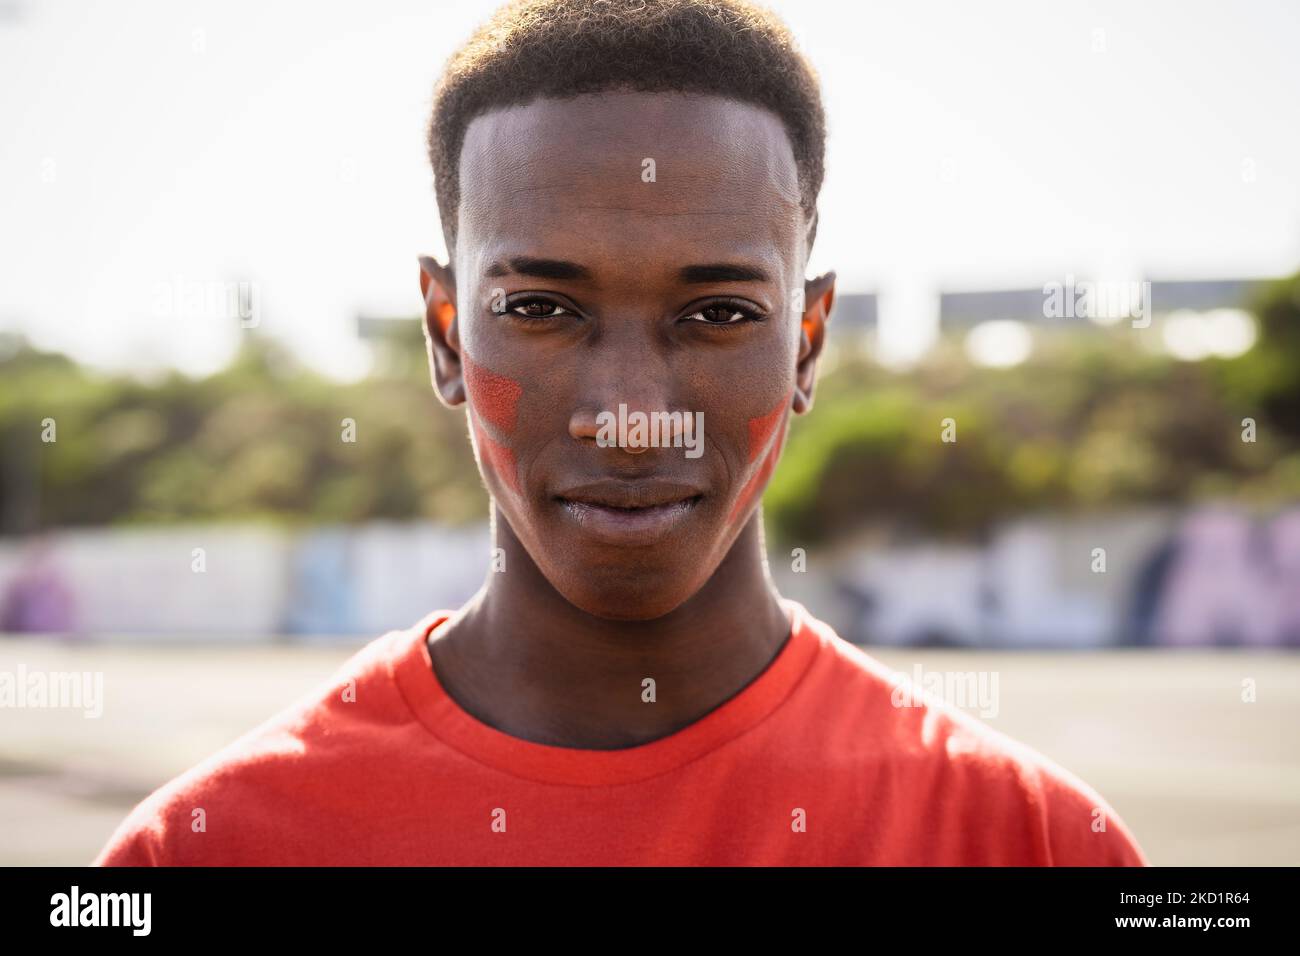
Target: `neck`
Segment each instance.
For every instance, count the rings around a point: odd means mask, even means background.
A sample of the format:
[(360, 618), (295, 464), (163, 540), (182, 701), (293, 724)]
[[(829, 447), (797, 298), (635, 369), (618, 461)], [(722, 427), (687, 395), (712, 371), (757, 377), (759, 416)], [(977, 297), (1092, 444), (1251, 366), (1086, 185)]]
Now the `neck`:
[[(480, 721), (516, 737), (547, 745), (591, 749), (616, 749), (651, 742), (695, 722), (743, 689), (769, 664), (790, 634), (790, 624), (766, 571), (761, 530), (761, 512), (756, 510), (711, 578), (696, 594), (669, 613), (651, 621), (613, 621), (595, 617), (572, 605), (548, 583), (499, 513), (494, 513), (495, 544), (504, 550), (508, 573), (493, 573), (461, 615), (429, 644), (438, 679), (456, 702)], [(645, 678), (654, 679), (655, 702), (643, 700)]]

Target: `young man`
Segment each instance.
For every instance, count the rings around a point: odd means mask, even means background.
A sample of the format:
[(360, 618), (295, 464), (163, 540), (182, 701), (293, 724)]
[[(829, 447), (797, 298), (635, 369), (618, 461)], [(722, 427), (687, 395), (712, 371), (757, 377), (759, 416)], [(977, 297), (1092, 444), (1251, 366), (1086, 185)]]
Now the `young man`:
[[(822, 174), (824, 126), (816, 79), (778, 20), (733, 0), (533, 0), (505, 9), (452, 59), (437, 96), (429, 141), (450, 263), (420, 260), (433, 384), (447, 406), (463, 406), (492, 508), (497, 555), (484, 588), (466, 605), (370, 643), (317, 692), (145, 799), (98, 857), (98, 864), (779, 865), (1140, 865), (1146, 862), (1131, 833), (1097, 793), (1059, 766), (938, 700), (902, 707), (889, 671), (775, 590), (765, 567), (759, 499), (779, 456), (790, 416), (808, 412), (834, 292), (834, 274), (804, 280)], [(640, 413), (663, 425), (660, 430), (610, 427)]]

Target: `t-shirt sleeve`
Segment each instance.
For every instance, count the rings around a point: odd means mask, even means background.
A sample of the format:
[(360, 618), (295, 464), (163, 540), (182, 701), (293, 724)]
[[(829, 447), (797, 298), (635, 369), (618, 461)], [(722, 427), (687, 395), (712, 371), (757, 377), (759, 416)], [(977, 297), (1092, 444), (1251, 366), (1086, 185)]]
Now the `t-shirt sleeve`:
[(1065, 769), (1048, 761), (1043, 761), (1034, 774), (1041, 801), (1041, 817), (1049, 858), (1049, 866), (1146, 866), (1150, 864), (1132, 832), (1109, 803), (1093, 788)]
[(99, 867), (115, 866), (138, 867), (163, 865), (159, 827), (157, 820), (150, 820), (142, 811), (143, 807), (138, 807), (129, 817), (121, 823), (91, 865)]

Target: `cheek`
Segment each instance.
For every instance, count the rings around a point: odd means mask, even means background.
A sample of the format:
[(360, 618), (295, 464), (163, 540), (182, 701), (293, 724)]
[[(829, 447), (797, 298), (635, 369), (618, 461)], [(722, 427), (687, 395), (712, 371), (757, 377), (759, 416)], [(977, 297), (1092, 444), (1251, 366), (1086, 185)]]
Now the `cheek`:
[(731, 522), (745, 513), (764, 488), (774, 469), (782, 446), (789, 417), (786, 413), (793, 395), (792, 389), (768, 412), (748, 420), (748, 448), (747, 463), (752, 467), (757, 461), (758, 465), (746, 482), (729, 516)]
[(467, 353), (462, 353), (462, 363), (465, 373), (466, 387), (475, 411), (505, 437), (509, 437), (513, 432), (517, 421), (518, 405), (523, 390), (519, 383), (507, 377), (491, 372), (471, 360)]
[(520, 493), (515, 456), (508, 443), (512, 436), (517, 422), (518, 406), (523, 390), (518, 382), (484, 368), (471, 360), (466, 352), (462, 356), (471, 425), (483, 465), (497, 475), (504, 484), (516, 493)]
[(785, 420), (784, 413), (792, 398), (793, 390), (781, 399), (775, 407), (768, 412), (749, 420), (748, 425), (748, 454), (747, 463), (751, 464), (770, 450), (772, 436)]
[(497, 441), (487, 434), (478, 420), (478, 416), (471, 413), (471, 419), (476, 445), (479, 449), (482, 463), (499, 477), (516, 494), (520, 493), (517, 476), (516, 462), (512, 450), (507, 446)]

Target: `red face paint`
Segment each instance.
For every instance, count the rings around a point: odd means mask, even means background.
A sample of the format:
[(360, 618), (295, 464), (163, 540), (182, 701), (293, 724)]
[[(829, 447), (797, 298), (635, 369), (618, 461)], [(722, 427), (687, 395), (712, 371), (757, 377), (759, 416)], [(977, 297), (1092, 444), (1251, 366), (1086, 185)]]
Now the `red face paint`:
[(466, 386), (474, 407), (483, 418), (506, 436), (512, 433), (516, 425), (518, 401), (522, 393), (522, 386), (513, 380), (485, 369), (470, 359), (467, 353), (462, 352), (462, 363), (465, 373)]
[(485, 421), (505, 439), (511, 436), (516, 425), (519, 399), (523, 390), (521, 385), (513, 380), (485, 369), (470, 359), (467, 353), (462, 352), (461, 358), (464, 371), (467, 395), (470, 401), (470, 418), (481, 461), (499, 476), (516, 493), (520, 492), (516, 470), (515, 456), (509, 446), (493, 437), (482, 425)]
[(516, 461), (511, 449), (495, 440), (482, 428), (477, 415), (471, 412), (471, 421), (474, 432), (476, 444), (480, 451), (481, 459), (485, 465), (498, 475), (515, 493), (520, 493), (516, 471)]
[(748, 460), (751, 464), (762, 456), (762, 462), (751, 478), (746, 483), (728, 519), (733, 521), (747, 510), (763, 489), (775, 468), (785, 436), (788, 417), (785, 413), (793, 394), (792, 390), (769, 413), (748, 420), (749, 437)]
[(782, 416), (789, 402), (791, 396), (787, 395), (769, 412), (764, 415), (750, 419), (748, 423), (749, 438), (748, 455), (748, 463), (752, 463), (767, 449), (768, 443), (775, 429), (782, 420)]

